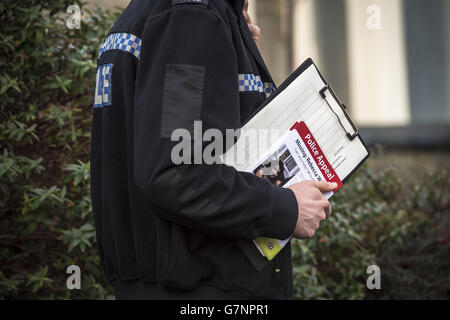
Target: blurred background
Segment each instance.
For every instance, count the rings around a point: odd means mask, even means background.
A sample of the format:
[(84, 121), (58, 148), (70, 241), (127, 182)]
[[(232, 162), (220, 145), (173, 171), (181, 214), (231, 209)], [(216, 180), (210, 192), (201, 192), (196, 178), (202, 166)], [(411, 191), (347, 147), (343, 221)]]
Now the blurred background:
[[(260, 49), (273, 76), (278, 85), (308, 57), (313, 59), (345, 105), (349, 107), (351, 115), (370, 144), (381, 143), (388, 146), (411, 147), (450, 147), (450, 0), (249, 0), (249, 11), (254, 20), (262, 29)], [(110, 8), (128, 5), (128, 0), (90, 1)]]
[(391, 146), (412, 147), (449, 147), (450, 140), (450, 1), (446, 0), (259, 0), (251, 1), (256, 20), (263, 30), (261, 49), (277, 81), (281, 81), (306, 58), (312, 57), (349, 109), (351, 114), (369, 143), (380, 143)]
[[(277, 86), (307, 58), (311, 57), (349, 110), (372, 152), (371, 158), (333, 199), (333, 215), (310, 241), (293, 241), (295, 298), (300, 299), (450, 299), (450, 0), (249, 0), (251, 17), (262, 29), (260, 48)], [(0, 0), (0, 198), (0, 299), (113, 299), (113, 293), (103, 274), (97, 253), (90, 195), (89, 159), (90, 127), (98, 49), (107, 32), (129, 0), (72, 0), (24, 1)], [(369, 290), (366, 284), (369, 265), (379, 265), (381, 272), (381, 290)], [(82, 17), (80, 29), (68, 29), (66, 22), (70, 14), (66, 9), (74, 3), (81, 8)], [(71, 290), (67, 287), (68, 265), (80, 266), (82, 288)]]

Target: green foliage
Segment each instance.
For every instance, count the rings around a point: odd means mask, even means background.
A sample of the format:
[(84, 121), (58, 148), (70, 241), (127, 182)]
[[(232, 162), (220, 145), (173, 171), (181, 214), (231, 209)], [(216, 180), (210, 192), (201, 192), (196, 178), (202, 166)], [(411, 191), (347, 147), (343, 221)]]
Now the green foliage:
[[(391, 167), (378, 172), (373, 172), (365, 165), (359, 173), (341, 190), (332, 199), (333, 212), (331, 217), (323, 223), (313, 239), (293, 241), (295, 296), (301, 299), (336, 299), (391, 298), (395, 299), (408, 298), (426, 298), (449, 299), (450, 283), (448, 276), (450, 261), (450, 244), (448, 232), (448, 215), (450, 207), (448, 193), (450, 178), (446, 171), (423, 175), (416, 184), (406, 186)], [(382, 290), (371, 291), (366, 288), (367, 268), (371, 265), (378, 265), (381, 269)], [(435, 271), (429, 274), (432, 267)], [(416, 285), (423, 284), (423, 288)]]
[[(0, 298), (106, 298), (111, 295), (111, 289), (107, 287), (96, 250), (89, 184), (89, 143), (91, 114), (95, 84), (96, 58), (100, 44), (117, 15), (98, 9), (89, 12), (80, 1), (62, 0), (38, 1), (11, 1), (0, 2), (0, 222)], [(82, 273), (82, 290), (68, 290), (66, 286), (66, 268), (73, 264), (79, 265)], [(67, 6), (77, 4), (82, 8), (83, 16), (80, 30), (66, 28)]]

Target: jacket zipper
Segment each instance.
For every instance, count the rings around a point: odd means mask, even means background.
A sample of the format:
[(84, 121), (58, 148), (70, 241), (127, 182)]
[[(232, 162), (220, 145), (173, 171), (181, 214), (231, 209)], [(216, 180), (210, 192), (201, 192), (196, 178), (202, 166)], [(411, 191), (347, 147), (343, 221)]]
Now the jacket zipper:
[(269, 72), (265, 63), (263, 60), (258, 48), (257, 48), (255, 43), (248, 28), (247, 24), (244, 17), (242, 13), (240, 13), (239, 18), (239, 27), (248, 48), (260, 66), (264, 72), (267, 79), (275, 86), (275, 84), (271, 76), (270, 72)]
[(275, 257), (274, 261), (273, 259), (274, 263), (274, 272), (277, 274), (275, 275), (279, 275), (281, 271), (279, 259), (278, 257)]

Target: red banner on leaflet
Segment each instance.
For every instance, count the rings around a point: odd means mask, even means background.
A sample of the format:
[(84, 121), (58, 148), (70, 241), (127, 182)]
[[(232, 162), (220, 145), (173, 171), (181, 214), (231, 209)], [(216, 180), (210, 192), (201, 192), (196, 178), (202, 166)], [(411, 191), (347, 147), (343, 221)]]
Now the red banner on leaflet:
[(297, 130), (301, 138), (321, 172), (325, 179), (329, 182), (336, 182), (339, 186), (333, 191), (335, 192), (341, 188), (343, 184), (342, 182), (326, 158), (324, 154), (304, 121), (294, 123), (294, 125), (290, 130)]

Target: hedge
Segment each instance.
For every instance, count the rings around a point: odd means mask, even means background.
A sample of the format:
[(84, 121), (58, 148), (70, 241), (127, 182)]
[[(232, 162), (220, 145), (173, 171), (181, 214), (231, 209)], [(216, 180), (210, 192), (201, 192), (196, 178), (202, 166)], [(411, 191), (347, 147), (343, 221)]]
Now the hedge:
[[(90, 11), (79, 1), (57, 0), (41, 1), (0, 1), (0, 195), (0, 299), (113, 299), (113, 293), (103, 274), (96, 247), (89, 187), (89, 156), (90, 132), (97, 54), (100, 43), (118, 15), (99, 8)], [(296, 297), (304, 299), (414, 298), (419, 297), (449, 298), (450, 284), (448, 277), (449, 264), (448, 193), (449, 175), (443, 172), (422, 177), (416, 184), (403, 188), (399, 177), (391, 170), (371, 172), (370, 166), (365, 166), (333, 200), (334, 214), (324, 224), (314, 239), (293, 242), (295, 290)], [(367, 276), (366, 267), (378, 263), (382, 273), (382, 290), (376, 292), (367, 290), (365, 283)], [(84, 13), (80, 30), (69, 30), (66, 26), (66, 8), (74, 3), (80, 5)], [(80, 266), (82, 277), (81, 289), (69, 290), (66, 285), (68, 265)], [(447, 218), (447, 227), (442, 223)]]

